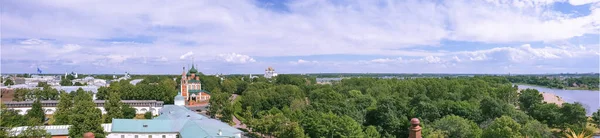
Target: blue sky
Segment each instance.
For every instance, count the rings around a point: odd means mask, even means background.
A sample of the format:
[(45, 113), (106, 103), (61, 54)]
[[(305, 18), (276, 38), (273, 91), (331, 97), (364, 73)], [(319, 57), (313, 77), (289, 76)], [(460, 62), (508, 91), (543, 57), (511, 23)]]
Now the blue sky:
[(208, 74), (261, 73), (271, 65), (280, 73), (330, 73), (334, 72), (355, 73), (550, 73), (599, 72), (600, 44), (600, 0), (494, 0), (476, 1), (456, 0), (448, 1), (384, 0), (362, 1), (333, 0), (329, 1), (318, 0), (286, 1), (271, 0), (177, 1), (154, 0), (142, 1), (52, 1), (1, 1), (1, 61), (0, 73), (35, 73), (38, 67), (46, 73), (61, 73), (73, 71), (83, 73), (118, 73), (129, 72), (137, 74), (179, 74), (183, 66), (188, 67), (193, 63), (197, 65), (199, 70)]

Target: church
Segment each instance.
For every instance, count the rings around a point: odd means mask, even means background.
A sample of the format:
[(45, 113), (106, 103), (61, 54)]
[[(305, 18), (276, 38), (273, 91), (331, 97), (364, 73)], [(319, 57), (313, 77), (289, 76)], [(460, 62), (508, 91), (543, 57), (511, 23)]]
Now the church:
[(200, 74), (194, 65), (192, 64), (191, 68), (186, 72), (185, 67), (183, 67), (183, 70), (180, 89), (181, 94), (184, 98), (185, 102), (185, 105), (199, 105), (208, 104), (208, 102), (210, 98), (210, 94), (208, 91), (202, 90), (200, 78)]

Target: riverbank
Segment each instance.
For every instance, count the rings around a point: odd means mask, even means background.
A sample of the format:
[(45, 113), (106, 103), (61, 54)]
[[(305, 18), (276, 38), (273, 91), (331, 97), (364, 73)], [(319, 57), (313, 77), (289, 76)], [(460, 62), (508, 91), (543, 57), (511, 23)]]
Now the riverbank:
[[(566, 102), (559, 96), (555, 94), (551, 93), (544, 92), (540, 91), (540, 95), (541, 93), (543, 97), (543, 101), (547, 103), (552, 103), (556, 104), (560, 106), (564, 103)], [(519, 88), (519, 94), (520, 92), (521, 91), (526, 89)]]
[[(599, 91), (600, 89), (600, 88), (596, 88), (592, 89), (581, 87), (566, 87), (561, 89), (565, 90), (584, 90)], [(527, 85), (531, 86), (542, 87), (552, 89), (560, 89), (560, 88), (549, 87), (547, 86), (533, 84), (521, 83), (511, 83), (514, 85)]]

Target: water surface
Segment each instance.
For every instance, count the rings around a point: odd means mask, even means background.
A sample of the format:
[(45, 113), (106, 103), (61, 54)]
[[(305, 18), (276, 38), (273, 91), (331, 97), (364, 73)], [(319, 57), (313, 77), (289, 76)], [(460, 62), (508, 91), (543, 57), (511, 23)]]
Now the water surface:
[(579, 102), (584, 105), (585, 108), (588, 116), (597, 111), (600, 107), (600, 91), (588, 90), (570, 90), (556, 89), (544, 87), (528, 85), (518, 85), (519, 90), (520, 89), (525, 89), (529, 88), (536, 89), (541, 92), (552, 93), (560, 97), (566, 102), (572, 103), (577, 102)]

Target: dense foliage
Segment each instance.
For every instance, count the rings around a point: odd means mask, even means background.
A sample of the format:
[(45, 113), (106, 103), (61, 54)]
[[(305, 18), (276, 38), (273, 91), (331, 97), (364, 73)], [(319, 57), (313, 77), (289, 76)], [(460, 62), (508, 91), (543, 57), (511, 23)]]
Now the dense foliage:
[[(270, 79), (262, 77), (252, 78), (245, 76), (228, 76), (222, 77), (201, 75), (202, 89), (212, 92), (208, 114), (230, 124), (237, 119), (246, 125), (250, 135), (284, 137), (407, 137), (410, 118), (419, 118), (424, 129), (422, 134), (427, 137), (552, 137), (551, 128), (561, 131), (569, 129), (582, 130), (586, 122), (585, 109), (580, 103), (567, 103), (560, 105), (545, 103), (542, 96), (537, 90), (529, 89), (517, 92), (518, 88), (511, 84), (516, 78), (497, 76), (388, 79), (368, 78), (350, 78), (328, 85), (317, 85), (314, 76), (294, 75), (283, 75)], [(20, 100), (45, 99), (60, 99), (57, 111), (54, 117), (54, 124), (74, 124), (70, 133), (73, 137), (89, 130), (103, 136), (100, 124), (114, 118), (134, 118), (135, 110), (119, 100), (159, 100), (169, 104), (173, 104), (173, 97), (177, 94), (180, 78), (173, 76), (143, 76), (144, 81), (133, 85), (126, 81), (112, 82), (109, 87), (100, 87), (97, 98), (108, 100), (105, 107), (109, 113), (102, 119), (100, 111), (93, 107), (89, 93), (79, 90), (71, 94), (61, 93), (45, 95), (40, 92), (19, 90)], [(2, 109), (3, 120), (0, 124), (4, 127), (10, 127), (26, 125), (24, 117), (11, 110)], [(600, 123), (600, 113), (596, 113), (591, 119)], [(149, 113), (146, 118), (153, 117)]]
[(69, 137), (81, 137), (84, 133), (89, 132), (93, 132), (96, 137), (106, 137), (102, 126), (101, 125), (103, 122), (102, 118), (102, 114), (100, 110), (96, 108), (96, 104), (92, 100), (92, 95), (80, 89), (76, 92), (76, 96), (72, 99), (74, 99), (73, 107), (70, 109), (71, 113), (69, 116), (71, 126), (72, 125), (69, 129)]
[(14, 95), (13, 97), (13, 101), (32, 101), (36, 99), (45, 100), (57, 100), (59, 96), (59, 93), (62, 92), (50, 87), (50, 86), (42, 84), (37, 84), (44, 87), (40, 88), (42, 89), (33, 89), (19, 88), (15, 89)]
[[(432, 135), (450, 137), (546, 137), (552, 134), (549, 127), (562, 129), (571, 128), (579, 128), (585, 125), (585, 110), (580, 103), (567, 103), (560, 105), (543, 103), (541, 94), (536, 90), (531, 89), (525, 90), (520, 94), (507, 78), (490, 76), (476, 77), (403, 79), (351, 78), (329, 85), (317, 85), (304, 76), (285, 75), (261, 82), (246, 82), (245, 90), (240, 93), (241, 100), (236, 100), (231, 103), (211, 101), (211, 107), (224, 107), (228, 104), (233, 104), (233, 115), (247, 125), (249, 130), (267, 136), (279, 136), (292, 130), (299, 132), (304, 132), (305, 136), (314, 137), (337, 137), (360, 136), (387, 137), (408, 137), (409, 118), (420, 118), (426, 131), (423, 131), (424, 135)], [(297, 126), (280, 124), (299, 124)], [(223, 101), (227, 98), (217, 98)], [(223, 111), (218, 114), (228, 114)]]
[[(97, 99), (102, 100), (108, 99), (110, 93), (118, 93), (118, 94), (122, 100), (154, 100), (163, 101), (167, 104), (173, 104), (173, 99), (176, 95), (178, 90), (176, 87), (177, 83), (171, 78), (162, 77), (164, 78), (146, 79), (134, 85), (129, 82), (124, 80), (116, 82), (112, 82), (109, 87), (99, 87), (97, 95)], [(149, 78), (154, 78), (153, 76)]]
[(565, 88), (574, 89), (584, 89), (597, 90), (600, 83), (597, 75), (595, 76), (579, 76), (575, 77), (561, 78), (557, 76), (528, 76), (520, 75), (518, 76), (508, 76), (507, 79), (512, 82), (515, 83), (523, 83), (537, 85), (544, 86), (552, 88), (557, 88), (561, 89)]
[(6, 81), (5, 79), (3, 83), (5, 87), (6, 86), (14, 85), (14, 82), (10, 79), (6, 79)]

